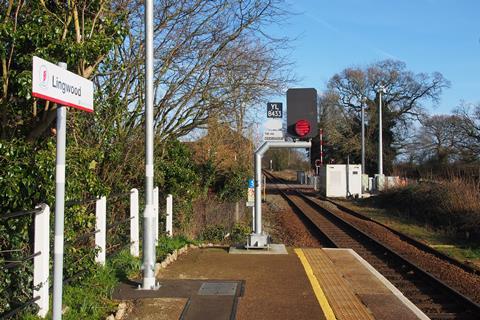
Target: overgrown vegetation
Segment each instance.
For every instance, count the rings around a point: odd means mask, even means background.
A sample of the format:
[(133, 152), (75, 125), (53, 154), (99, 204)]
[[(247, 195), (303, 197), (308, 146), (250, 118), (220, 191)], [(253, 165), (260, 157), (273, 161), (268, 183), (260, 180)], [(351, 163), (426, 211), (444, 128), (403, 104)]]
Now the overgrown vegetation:
[(397, 188), (386, 191), (375, 197), (373, 201), (382, 207), (394, 209), (398, 213), (416, 221), (421, 224), (427, 225), (450, 234), (459, 236), (461, 238), (480, 240), (480, 190), (478, 184), (472, 183), (460, 178), (455, 178), (448, 180), (442, 180), (419, 183), (412, 184), (402, 188)]
[[(0, 215), (22, 210), (30, 210), (40, 203), (46, 203), (54, 208), (55, 131), (57, 104), (31, 97), (32, 59), (34, 55), (52, 62), (66, 62), (69, 70), (93, 81), (95, 85), (95, 111), (92, 115), (73, 109), (68, 109), (67, 128), (66, 201), (92, 199), (100, 195), (123, 193), (135, 187), (141, 190), (144, 180), (144, 71), (143, 2), (133, 0), (84, 1), (16, 1), (0, 1), (0, 205)], [(194, 225), (193, 221), (209, 220), (195, 218), (194, 203), (210, 202), (237, 202), (242, 198), (246, 177), (250, 175), (251, 143), (251, 113), (265, 97), (282, 90), (290, 80), (285, 71), (287, 64), (276, 48), (282, 48), (285, 40), (269, 38), (262, 30), (265, 22), (272, 22), (285, 13), (277, 5), (280, 0), (240, 3), (236, 0), (204, 1), (182, 0), (176, 2), (156, 0), (154, 5), (156, 18), (154, 75), (156, 92), (154, 106), (156, 183), (160, 188), (162, 201), (167, 193), (174, 194), (175, 230), (193, 237), (198, 235), (204, 224)], [(92, 238), (78, 238), (94, 230), (94, 204), (67, 206), (65, 214), (65, 278), (71, 277), (81, 270), (83, 279), (96, 270), (93, 260), (95, 250)], [(32, 255), (32, 216), (0, 220), (0, 265)], [(0, 315), (30, 299), (32, 277), (31, 262), (19, 268), (0, 268)], [(221, 127), (220, 133), (197, 148), (178, 141), (195, 130), (208, 128), (209, 134)], [(125, 198), (108, 203), (107, 224), (125, 219), (128, 213)], [(120, 246), (127, 226), (120, 226), (109, 233), (110, 245)], [(85, 313), (76, 318), (90, 319)]]
[(157, 261), (163, 260), (168, 254), (185, 246), (191, 244), (198, 244), (197, 241), (191, 240), (184, 236), (180, 235), (175, 236), (170, 238), (164, 235), (159, 238), (159, 244), (156, 249)]
[(231, 228), (227, 228), (222, 225), (207, 225), (202, 231), (200, 235), (200, 240), (220, 244), (236, 244), (245, 242), (247, 235), (251, 233), (252, 231), (250, 226), (244, 223), (235, 223)]
[[(112, 293), (117, 284), (121, 281), (138, 279), (140, 276), (140, 270), (141, 260), (131, 256), (128, 249), (121, 251), (107, 259), (106, 267), (101, 267), (97, 265), (80, 281), (76, 281), (64, 287), (63, 303), (65, 312), (63, 318), (67, 320), (88, 319), (95, 320), (104, 319), (108, 314), (115, 313), (117, 304), (112, 299)], [(188, 239), (182, 236), (176, 236), (171, 238), (166, 236), (162, 236), (157, 247), (157, 261), (163, 260), (168, 254), (189, 244), (197, 244), (197, 242)], [(20, 316), (27, 320), (34, 320), (41, 319), (26, 312)], [(51, 320), (51, 311), (47, 318)]]
[[(105, 267), (97, 266), (80, 281), (69, 284), (64, 287), (63, 299), (64, 311), (63, 318), (67, 320), (90, 319), (95, 320), (103, 319), (109, 314), (115, 312), (116, 304), (111, 300), (113, 290), (119, 281), (135, 278), (138, 274), (140, 265), (140, 260), (131, 256), (128, 250), (123, 250), (108, 259)], [(40, 320), (41, 318), (25, 312), (19, 315), (21, 319), (32, 320)], [(46, 319), (52, 319), (51, 310)]]
[(310, 170), (310, 165), (308, 159), (304, 152), (295, 150), (279, 148), (277, 149), (271, 149), (266, 152), (262, 160), (262, 164), (263, 168), (270, 168), (270, 160), (272, 164), (272, 169), (276, 171), (281, 171), (289, 169), (296, 170)]

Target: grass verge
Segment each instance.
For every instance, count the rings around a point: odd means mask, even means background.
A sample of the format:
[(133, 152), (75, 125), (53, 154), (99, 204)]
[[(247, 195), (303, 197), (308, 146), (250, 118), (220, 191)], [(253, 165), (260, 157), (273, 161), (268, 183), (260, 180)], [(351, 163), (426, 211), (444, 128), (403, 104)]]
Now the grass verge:
[(156, 256), (157, 262), (164, 260), (167, 255), (174, 252), (174, 250), (177, 250), (189, 244), (193, 244), (198, 245), (198, 241), (188, 239), (187, 237), (181, 235), (170, 237), (163, 235), (159, 239), (159, 243), (156, 249)]
[[(112, 300), (112, 294), (115, 287), (122, 281), (129, 279), (138, 279), (141, 275), (141, 259), (130, 256), (129, 249), (125, 249), (110, 257), (107, 261), (105, 266), (99, 266), (91, 273), (83, 277), (82, 280), (71, 284), (65, 285), (63, 291), (63, 319), (67, 320), (90, 319), (88, 320), (104, 319), (110, 314), (115, 313), (118, 303)], [(162, 236), (157, 247), (157, 261), (163, 260), (167, 254), (188, 244), (192, 244), (197, 243), (182, 236), (168, 237)], [(44, 319), (34, 315), (24, 314), (17, 319), (34, 320)], [(51, 310), (45, 319), (52, 319)], [(49, 301), (52, 302), (52, 296)], [(52, 310), (52, 304), (49, 309)]]

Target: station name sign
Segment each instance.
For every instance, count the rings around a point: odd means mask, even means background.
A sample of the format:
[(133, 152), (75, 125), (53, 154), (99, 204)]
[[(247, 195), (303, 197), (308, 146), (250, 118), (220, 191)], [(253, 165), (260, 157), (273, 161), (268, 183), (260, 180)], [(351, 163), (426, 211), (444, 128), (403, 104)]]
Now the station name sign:
[(89, 112), (93, 112), (93, 82), (43, 59), (33, 56), (32, 86), (32, 96), (51, 101), (65, 106), (69, 106)]

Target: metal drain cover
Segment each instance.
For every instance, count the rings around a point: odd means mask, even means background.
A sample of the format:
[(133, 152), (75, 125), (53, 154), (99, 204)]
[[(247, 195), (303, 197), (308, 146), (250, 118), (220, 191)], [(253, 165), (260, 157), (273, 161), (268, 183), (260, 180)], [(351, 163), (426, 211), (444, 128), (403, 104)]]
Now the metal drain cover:
[(208, 295), (227, 296), (231, 296), (235, 295), (237, 287), (237, 283), (233, 282), (203, 282), (198, 292), (198, 295)]

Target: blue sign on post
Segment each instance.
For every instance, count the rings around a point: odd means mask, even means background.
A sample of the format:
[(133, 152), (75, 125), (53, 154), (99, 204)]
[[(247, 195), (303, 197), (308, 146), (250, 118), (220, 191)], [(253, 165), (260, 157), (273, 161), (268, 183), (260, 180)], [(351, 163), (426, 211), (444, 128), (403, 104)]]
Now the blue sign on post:
[(253, 207), (254, 205), (255, 198), (254, 179), (249, 179), (248, 182), (247, 202), (246, 205), (249, 207)]

